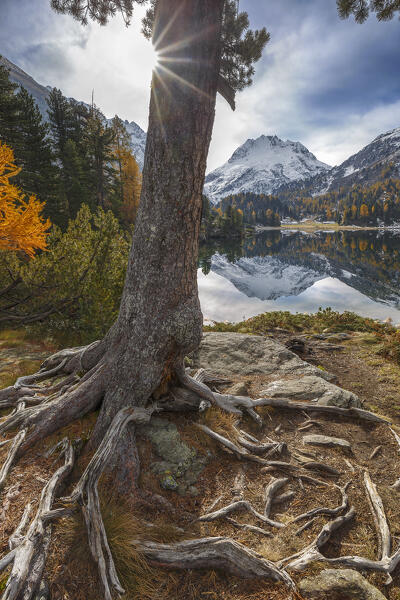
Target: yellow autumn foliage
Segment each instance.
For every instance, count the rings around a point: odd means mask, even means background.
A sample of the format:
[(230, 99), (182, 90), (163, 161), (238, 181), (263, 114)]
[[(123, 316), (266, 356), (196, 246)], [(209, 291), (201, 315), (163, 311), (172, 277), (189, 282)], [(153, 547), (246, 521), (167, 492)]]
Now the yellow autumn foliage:
[(45, 250), (47, 245), (46, 240), (51, 223), (41, 215), (44, 205), (33, 194), (28, 198), (19, 188), (9, 182), (10, 178), (16, 176), (20, 171), (15, 162), (13, 150), (0, 141), (0, 250), (16, 250), (25, 252), (29, 257), (33, 257), (38, 249)]

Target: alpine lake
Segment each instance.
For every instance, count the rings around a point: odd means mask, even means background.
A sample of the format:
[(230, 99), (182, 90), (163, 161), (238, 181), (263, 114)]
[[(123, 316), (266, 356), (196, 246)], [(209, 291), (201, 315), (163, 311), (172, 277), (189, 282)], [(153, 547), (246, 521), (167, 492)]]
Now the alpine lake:
[(224, 321), (237, 322), (267, 311), (289, 311), (293, 313), (314, 313), (320, 308), (330, 308), (341, 312), (348, 310), (363, 316), (382, 320), (391, 319), (394, 324), (400, 324), (400, 230), (351, 230), (315, 231), (280, 229), (272, 229), (258, 232), (239, 240), (216, 240), (201, 244), (199, 255), (198, 281), (200, 300), (205, 323), (212, 321)]

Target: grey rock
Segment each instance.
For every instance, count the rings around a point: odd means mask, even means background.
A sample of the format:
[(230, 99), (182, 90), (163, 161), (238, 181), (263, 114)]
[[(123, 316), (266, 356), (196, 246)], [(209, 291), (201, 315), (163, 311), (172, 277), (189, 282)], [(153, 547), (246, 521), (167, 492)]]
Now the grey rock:
[(259, 374), (268, 375), (272, 374), (283, 375), (313, 375), (330, 381), (336, 378), (331, 374), (305, 362), (279, 342), (267, 337), (236, 333), (206, 332), (203, 336), (200, 348), (194, 357), (195, 366), (204, 368), (218, 375), (250, 375)]
[(141, 430), (152, 442), (158, 455), (168, 462), (172, 462), (177, 464), (192, 460), (194, 451), (182, 442), (178, 431), (176, 425), (167, 420), (155, 417), (151, 419), (150, 423), (142, 427)]
[(307, 444), (320, 446), (342, 448), (347, 450), (351, 450), (351, 444), (346, 440), (339, 438), (328, 436), (316, 434), (311, 434), (303, 437), (303, 444)]
[(190, 493), (190, 489), (196, 482), (198, 478), (208, 461), (208, 458), (200, 455), (192, 448), (182, 441), (178, 430), (175, 424), (165, 419), (156, 417), (151, 419), (150, 423), (139, 428), (142, 435), (146, 436), (152, 442), (155, 452), (162, 460), (153, 462), (150, 466), (152, 472), (160, 477), (160, 485), (165, 489), (171, 491), (177, 491), (181, 496)]
[(263, 395), (274, 398), (289, 398), (295, 400), (309, 401), (316, 400), (318, 405), (332, 406), (336, 406), (344, 408), (356, 407), (360, 408), (362, 405), (358, 397), (353, 393), (343, 389), (321, 378), (314, 375), (307, 375), (299, 379), (287, 380), (277, 380), (270, 383), (266, 389), (260, 393)]
[(160, 483), (162, 488), (166, 490), (173, 491), (174, 491), (178, 488), (178, 484), (174, 478), (171, 474), (166, 474), (162, 479)]
[(386, 600), (384, 595), (375, 587), (368, 582), (361, 574), (354, 570), (348, 569), (325, 569), (316, 576), (306, 578), (300, 581), (299, 586), (300, 593), (307, 599), (330, 600)]

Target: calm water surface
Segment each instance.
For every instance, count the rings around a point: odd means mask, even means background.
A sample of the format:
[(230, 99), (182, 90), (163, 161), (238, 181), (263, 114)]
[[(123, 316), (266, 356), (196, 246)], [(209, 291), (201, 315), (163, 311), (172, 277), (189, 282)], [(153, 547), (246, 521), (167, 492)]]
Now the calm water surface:
[(396, 323), (400, 323), (400, 232), (372, 231), (306, 232), (283, 230), (271, 230), (260, 233), (241, 242), (218, 242), (200, 247), (198, 279), (200, 299), (205, 320), (221, 320), (238, 321), (266, 311), (285, 310), (292, 312), (315, 312), (320, 308), (331, 307), (337, 311), (351, 310), (361, 315), (385, 320), (389, 317)]

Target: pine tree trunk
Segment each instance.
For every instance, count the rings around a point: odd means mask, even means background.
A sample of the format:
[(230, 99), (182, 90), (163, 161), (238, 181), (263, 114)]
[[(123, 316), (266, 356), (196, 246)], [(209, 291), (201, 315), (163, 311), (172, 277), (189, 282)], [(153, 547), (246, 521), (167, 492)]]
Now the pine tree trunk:
[(119, 316), (106, 340), (108, 348), (106, 356), (106, 392), (94, 437), (99, 441), (118, 410), (125, 406), (144, 404), (158, 387), (169, 380), (177, 364), (182, 364), (185, 355), (198, 347), (202, 330), (202, 316), (198, 299), (197, 276), (198, 241), (205, 169), (214, 118), (221, 49), (221, 29), (224, 0), (158, 0), (153, 42), (160, 54), (160, 65), (153, 75), (148, 134), (145, 156), (142, 191)]

